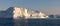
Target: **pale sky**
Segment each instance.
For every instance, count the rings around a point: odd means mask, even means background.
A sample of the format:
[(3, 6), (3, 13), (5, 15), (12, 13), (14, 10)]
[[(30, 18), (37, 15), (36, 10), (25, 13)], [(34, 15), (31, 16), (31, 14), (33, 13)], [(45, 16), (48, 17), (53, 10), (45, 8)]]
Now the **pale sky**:
[(30, 10), (38, 10), (43, 12), (47, 14), (60, 14), (60, 0), (0, 0), (0, 10), (5, 10), (9, 8), (10, 7), (16, 7), (14, 6), (19, 7), (21, 7), (26, 8)]

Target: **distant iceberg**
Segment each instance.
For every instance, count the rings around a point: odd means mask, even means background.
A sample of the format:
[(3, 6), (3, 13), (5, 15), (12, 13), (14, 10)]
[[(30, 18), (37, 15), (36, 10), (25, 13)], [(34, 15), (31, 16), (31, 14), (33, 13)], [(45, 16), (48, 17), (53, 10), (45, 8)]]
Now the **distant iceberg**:
[(8, 9), (4, 11), (0, 11), (0, 18), (12, 18), (17, 19), (19, 17), (24, 17), (25, 19), (32, 18), (47, 18), (49, 17), (45, 14), (41, 12), (33, 12), (35, 11), (31, 12), (33, 11), (29, 11), (25, 8), (21, 8), (15, 7), (9, 7)]

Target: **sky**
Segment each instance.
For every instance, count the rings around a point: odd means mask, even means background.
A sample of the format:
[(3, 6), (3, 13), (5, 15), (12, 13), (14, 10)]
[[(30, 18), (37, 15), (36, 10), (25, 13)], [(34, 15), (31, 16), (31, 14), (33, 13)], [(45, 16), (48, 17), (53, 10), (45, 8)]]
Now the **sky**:
[(38, 10), (47, 14), (60, 14), (60, 0), (0, 0), (0, 10), (5, 10), (9, 8), (10, 7), (20, 7), (27, 8), (29, 10)]

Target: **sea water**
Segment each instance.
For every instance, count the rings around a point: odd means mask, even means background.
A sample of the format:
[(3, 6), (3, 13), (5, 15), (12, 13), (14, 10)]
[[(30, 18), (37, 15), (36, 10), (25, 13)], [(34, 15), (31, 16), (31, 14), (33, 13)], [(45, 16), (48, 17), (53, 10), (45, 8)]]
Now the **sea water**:
[(0, 26), (60, 26), (60, 19), (19, 19), (7, 18), (0, 18)]
[(0, 18), (0, 26), (13, 26), (13, 19), (11, 18)]

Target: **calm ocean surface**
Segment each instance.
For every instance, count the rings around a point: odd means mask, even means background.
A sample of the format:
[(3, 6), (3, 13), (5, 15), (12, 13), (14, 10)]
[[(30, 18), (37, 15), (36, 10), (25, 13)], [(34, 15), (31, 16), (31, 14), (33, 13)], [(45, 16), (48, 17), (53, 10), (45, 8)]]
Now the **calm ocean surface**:
[(19, 19), (7, 18), (0, 18), (0, 26), (60, 26), (60, 19), (21, 19), (23, 20)]

